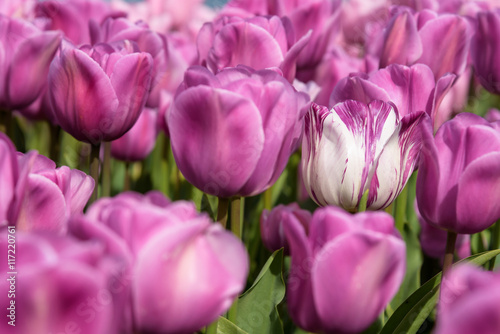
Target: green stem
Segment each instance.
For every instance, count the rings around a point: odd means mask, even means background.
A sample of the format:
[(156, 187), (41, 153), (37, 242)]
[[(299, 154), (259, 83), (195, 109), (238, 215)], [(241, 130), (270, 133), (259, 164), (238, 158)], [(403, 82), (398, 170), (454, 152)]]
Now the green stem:
[[(500, 248), (500, 220), (494, 224), (492, 231), (490, 246), (490, 250), (492, 250)], [(489, 270), (493, 270), (495, 266), (496, 257), (495, 257), (489, 261)]]
[(218, 320), (217, 318), (216, 320), (209, 325), (206, 329), (206, 334), (217, 334)]
[(369, 190), (368, 188), (363, 194), (363, 195), (359, 203), (358, 208), (358, 212), (362, 212), (366, 211), (368, 198)]
[(455, 245), (457, 237), (457, 233), (449, 231), (447, 233), (447, 237), (445, 253), (444, 257), (443, 266), (442, 277), (444, 278), (446, 274), (451, 267), (453, 263), (454, 254), (455, 250)]
[(91, 196), (89, 201), (89, 205), (96, 201), (98, 196), (99, 174), (99, 167), (100, 163), (99, 158), (100, 148), (100, 144), (94, 145), (92, 143), (91, 147), (90, 158), (90, 163), (89, 167), (90, 171), (90, 176), (94, 179), (95, 185), (94, 190)]
[(227, 225), (228, 214), (229, 204), (229, 199), (220, 197), (218, 199), (218, 205), (217, 220), (225, 229)]
[(407, 210), (408, 196), (408, 187), (404, 187), (404, 188), (398, 197), (397, 196), (395, 207), (395, 225), (398, 230), (402, 233), (403, 233), (404, 229), (404, 225), (407, 219), (406, 210)]
[(264, 209), (269, 210), (269, 212), (272, 208), (272, 186), (265, 191), (263, 195), (264, 199)]
[(50, 138), (49, 151), (50, 159), (54, 161), (57, 165), (59, 162), (60, 153), (61, 147), (61, 129), (59, 126), (55, 125), (50, 122), (47, 122), (49, 126)]
[(232, 198), (231, 203), (231, 230), (236, 237), (241, 240), (242, 238), (242, 212), (241, 208), (242, 200), (240, 196), (236, 196)]
[(129, 162), (125, 162), (125, 169), (124, 182), (123, 191), (129, 191), (130, 189), (130, 164)]
[(104, 142), (104, 156), (102, 170), (102, 196), (105, 197), (109, 197), (111, 192), (111, 142)]
[(0, 132), (4, 132), (7, 136), (11, 137), (12, 119), (12, 114), (9, 110), (0, 109)]

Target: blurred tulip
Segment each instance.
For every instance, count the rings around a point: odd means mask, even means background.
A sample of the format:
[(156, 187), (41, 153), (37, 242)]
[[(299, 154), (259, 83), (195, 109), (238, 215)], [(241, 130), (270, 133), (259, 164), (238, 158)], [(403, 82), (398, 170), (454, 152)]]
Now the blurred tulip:
[(116, 241), (115, 245), (125, 245), (133, 256), (131, 283), (135, 331), (153, 333), (191, 333), (208, 325), (228, 309), (245, 286), (249, 263), (244, 245), (237, 238), (217, 224), (213, 224), (208, 217), (197, 213), (194, 204), (180, 201), (171, 203), (164, 197), (156, 192), (143, 195), (132, 193), (122, 193), (116, 197), (101, 199), (90, 207), (85, 217), (80, 217), (71, 221), (71, 231), (84, 240), (97, 235), (106, 235)]
[(393, 218), (384, 212), (367, 212), (351, 215), (336, 206), (316, 209), (309, 226), (309, 234), (305, 232), (304, 227), (295, 219), (285, 220), (285, 231), (291, 251), (291, 267), (287, 285), (287, 303), (290, 314), (294, 322), (303, 329), (311, 332), (332, 333), (359, 333), (370, 326), (397, 292), (405, 274), (406, 259), (404, 242), (395, 228)]
[(186, 72), (184, 82), (180, 87), (175, 98), (173, 107), (167, 115), (173, 153), (179, 169), (189, 182), (205, 192), (219, 197), (250, 196), (261, 193), (276, 181), (284, 169), (291, 154), (298, 148), (301, 131), (302, 109), (308, 100), (305, 94), (297, 93), (291, 84), (275, 71), (271, 70), (256, 71), (242, 66), (222, 70), (214, 75), (204, 67), (192, 67)]
[[(63, 237), (50, 234), (28, 234), (14, 229), (15, 244), (17, 251), (15, 261), (15, 271), (7, 266), (7, 260), (0, 264), (0, 269), (3, 273), (14, 272), (0, 281), (0, 287), (6, 292), (0, 296), (0, 306), (8, 312), (14, 300), (14, 318), (9, 318), (9, 314), (0, 324), (0, 332), (5, 333), (35, 334), (58, 333), (75, 333), (116, 334), (121, 333), (118, 329), (123, 317), (125, 296), (120, 284), (125, 280), (127, 269), (125, 258), (107, 255), (103, 244), (94, 240), (90, 242), (79, 242), (71, 237)], [(4, 229), (0, 234), (0, 250), (6, 254), (12, 243), (8, 243), (8, 235), (10, 230)], [(9, 298), (7, 291), (15, 290)], [(7, 323), (13, 320), (14, 327)]]
[(158, 116), (156, 111), (145, 107), (137, 121), (131, 129), (121, 137), (111, 143), (111, 153), (114, 158), (117, 159), (130, 162), (143, 160), (150, 154), (154, 147), (158, 133), (157, 118)]
[[(56, 169), (56, 164), (51, 160), (41, 155), (37, 155), (31, 166), (23, 193), (24, 193), (17, 220), (15, 224), (19, 230), (28, 231), (49, 231), (53, 233), (64, 234), (67, 232), (67, 222), (71, 215), (81, 214), (91, 195), (94, 188), (94, 180), (89, 176), (79, 170), (71, 169), (65, 166)], [(20, 156), (19, 161), (20, 165), (26, 164), (26, 158)]]
[(477, 23), (476, 32), (473, 38), (471, 49), (471, 56), (476, 75), (481, 85), (490, 92), (496, 94), (500, 94), (500, 67), (496, 61), (500, 55), (500, 14), (496, 11), (490, 11), (486, 12), (481, 12), (477, 14)]
[(30, 20), (32, 19), (34, 15), (33, 10), (37, 2), (36, 0), (12, 0), (10, 1), (2, 1), (0, 4), (0, 15), (3, 15), (15, 18), (20, 18)]
[(500, 186), (500, 132), (491, 124), (479, 116), (468, 113), (461, 113), (450, 121), (444, 123), (433, 138), (431, 129), (425, 127), (423, 133), (424, 139), (420, 160), (416, 191), (417, 202), (420, 213), (425, 220), (439, 228), (461, 234), (471, 234), (480, 232), (487, 228), (500, 218), (500, 194), (498, 190)]
[(472, 33), (472, 29), (466, 19), (457, 15), (447, 14), (440, 15), (430, 19), (420, 26), (408, 8), (397, 11), (385, 30), (383, 47), (380, 56), (380, 67), (384, 67), (394, 63), (405, 65), (411, 65), (415, 63), (422, 63), (429, 66), (437, 79), (449, 72), (459, 75), (463, 73), (466, 67)]
[[(198, 41), (198, 49), (200, 57), (200, 64), (206, 66), (214, 73), (224, 68), (240, 65), (245, 65), (258, 70), (273, 67), (279, 67), (282, 71), (284, 77), (291, 82), (295, 79), (296, 62), (300, 53), (306, 46), (311, 36), (311, 32), (296, 41), (289, 22), (277, 16), (266, 17), (256, 16), (246, 19), (242, 19), (238, 17), (223, 17), (214, 22), (206, 23), (199, 32)], [(260, 56), (255, 57), (256, 53)]]
[(484, 271), (481, 269), (468, 264), (464, 264), (457, 267), (453, 268), (445, 278), (441, 288), (441, 297), (439, 307), (439, 313), (435, 334), (467, 334), (471, 333), (492, 334), (500, 333), (500, 308), (497, 301), (500, 300), (500, 273)]
[(10, 110), (22, 108), (29, 106), (41, 93), (45, 85), (50, 63), (56, 52), (61, 42), (61, 34), (58, 32), (43, 32), (27, 21), (14, 19), (1, 15), (0, 17), (0, 109), (6, 109)]
[(153, 61), (150, 54), (133, 52), (129, 43), (125, 43), (125, 47), (119, 49), (109, 44), (98, 44), (92, 48), (85, 46), (80, 49), (62, 49), (59, 55), (55, 58), (50, 67), (49, 78), (49, 91), (54, 117), (63, 129), (79, 140), (95, 144), (105, 141), (111, 141), (120, 137), (131, 128), (136, 121), (146, 102), (150, 88)]
[(416, 166), (422, 142), (420, 125), (426, 118), (424, 112), (414, 112), (400, 118), (398, 111), (392, 104), (377, 100), (370, 102), (368, 105), (357, 101), (349, 100), (333, 107), (331, 111), (324, 107), (313, 104), (305, 118), (305, 131), (302, 146), (302, 163), (304, 183), (312, 199), (321, 206), (332, 205), (340, 206), (349, 211), (356, 210), (365, 191), (369, 189), (367, 208), (373, 210), (385, 208), (399, 195)]
[(485, 119), (489, 121), (489, 122), (493, 122), (500, 121), (500, 110), (493, 108), (490, 108), (485, 116)]
[(260, 226), (262, 242), (267, 249), (273, 252), (283, 247), (286, 255), (289, 255), (289, 246), (285, 237), (284, 228), (285, 220), (292, 219), (299, 220), (307, 234), (309, 223), (311, 219), (311, 213), (306, 210), (300, 209), (297, 203), (293, 203), (286, 206), (284, 205), (279, 205), (275, 207), (270, 211), (266, 210), (263, 211), (260, 220)]

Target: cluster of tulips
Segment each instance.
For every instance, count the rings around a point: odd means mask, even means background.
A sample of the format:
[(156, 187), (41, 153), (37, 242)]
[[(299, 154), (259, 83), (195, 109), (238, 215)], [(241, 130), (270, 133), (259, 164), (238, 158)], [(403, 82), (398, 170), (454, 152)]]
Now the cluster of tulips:
[(500, 273), (494, 269), (500, 248), (500, 171), (500, 97), (500, 7), (488, 0), (346, 0), (231, 0), (221, 8), (209, 8), (200, 1), (149, 0), (133, 3), (116, 0), (9, 0), (0, 2), (0, 254), (0, 332), (25, 334), (218, 333), (373, 333), (500, 334)]

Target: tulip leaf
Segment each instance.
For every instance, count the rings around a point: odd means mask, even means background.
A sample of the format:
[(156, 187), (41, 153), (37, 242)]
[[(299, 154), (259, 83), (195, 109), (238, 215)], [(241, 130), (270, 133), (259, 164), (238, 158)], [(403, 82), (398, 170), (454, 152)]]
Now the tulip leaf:
[(283, 299), (285, 294), (285, 287), (282, 274), (283, 262), (283, 248), (272, 254), (264, 266), (253, 284), (238, 300), (236, 315), (235, 324), (244, 330), (250, 333), (254, 333), (265, 334), (265, 333), (274, 334), (283, 333), (283, 326), (277, 308)]
[(217, 325), (217, 334), (247, 334), (249, 333), (245, 331), (240, 328), (235, 324), (223, 317), (219, 317)]
[[(441, 272), (428, 281), (403, 302), (399, 308), (394, 312), (379, 334), (402, 333), (412, 334), (417, 333), (421, 326), (434, 309), (437, 301), (441, 278)], [(474, 255), (460, 261), (456, 263), (468, 262), (480, 266), (484, 265), (486, 262), (500, 254), (500, 249), (490, 251)]]

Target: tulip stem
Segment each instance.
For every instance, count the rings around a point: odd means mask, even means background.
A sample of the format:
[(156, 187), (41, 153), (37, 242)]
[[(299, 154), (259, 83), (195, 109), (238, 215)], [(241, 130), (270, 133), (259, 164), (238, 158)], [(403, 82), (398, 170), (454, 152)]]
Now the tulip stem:
[(8, 136), (10, 137), (11, 133), (12, 114), (10, 111), (3, 109), (0, 108), (0, 132), (2, 132)]
[(220, 197), (218, 199), (218, 205), (217, 220), (225, 229), (227, 225), (228, 214), (229, 204), (229, 199)]
[(103, 197), (109, 197), (111, 193), (111, 142), (104, 142), (104, 155), (102, 167), (102, 188), (101, 192)]
[[(500, 220), (495, 223), (492, 232), (490, 246), (490, 250), (494, 250), (500, 248)], [(495, 257), (489, 261), (489, 270), (493, 270), (495, 266), (496, 257)]]
[(95, 185), (94, 189), (89, 201), (89, 205), (96, 201), (98, 196), (99, 173), (99, 165), (100, 163), (99, 158), (100, 148), (100, 144), (95, 145), (93, 143), (91, 146), (90, 159), (90, 163), (89, 167), (90, 171), (90, 176), (94, 179)]
[(397, 197), (395, 205), (395, 225), (399, 232), (402, 233), (404, 232), (404, 225), (407, 219), (406, 213), (408, 201), (408, 187), (404, 187), (399, 196)]
[(269, 212), (272, 208), (272, 186), (265, 191), (263, 195), (264, 199), (264, 209), (269, 210)]
[(445, 252), (443, 265), (442, 278), (444, 278), (446, 274), (452, 265), (453, 263), (455, 249), (455, 245), (457, 237), (457, 233), (448, 230), (447, 235), (446, 248)]
[(242, 200), (240, 196), (236, 196), (232, 198), (231, 203), (231, 230), (236, 237), (241, 240), (242, 238), (242, 221), (241, 208)]
[(368, 198), (369, 193), (369, 189), (367, 189), (363, 194), (358, 206), (358, 212), (362, 212), (366, 211)]
[(50, 122), (47, 122), (49, 126), (50, 136), (49, 153), (51, 160), (52, 160), (58, 164), (59, 160), (61, 145), (61, 129), (59, 126), (55, 125)]
[(129, 191), (130, 189), (130, 164), (129, 162), (125, 162), (125, 169), (124, 180), (123, 191)]

